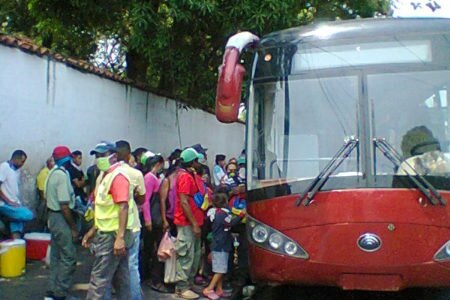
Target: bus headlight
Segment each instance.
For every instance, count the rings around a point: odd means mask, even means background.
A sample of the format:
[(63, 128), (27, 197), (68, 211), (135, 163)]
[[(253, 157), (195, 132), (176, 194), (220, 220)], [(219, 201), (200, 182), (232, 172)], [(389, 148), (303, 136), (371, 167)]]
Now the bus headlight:
[(287, 242), (284, 247), (285, 252), (290, 255), (293, 255), (297, 252), (298, 248), (296, 244), (292, 242)]
[(248, 215), (247, 229), (247, 233), (249, 237), (250, 242), (257, 246), (272, 252), (279, 254), (297, 258), (308, 259), (309, 257), (308, 253), (297, 243), (293, 240), (284, 234), (265, 224), (255, 219)]
[(252, 236), (255, 241), (259, 243), (264, 243), (267, 239), (268, 235), (268, 231), (263, 226), (259, 225), (258, 225), (254, 227), (252, 231)]
[(283, 239), (280, 234), (276, 233), (272, 233), (270, 236), (269, 241), (270, 246), (275, 249), (279, 249), (283, 242)]
[(436, 253), (433, 258), (436, 261), (445, 261), (450, 260), (450, 241), (447, 241)]

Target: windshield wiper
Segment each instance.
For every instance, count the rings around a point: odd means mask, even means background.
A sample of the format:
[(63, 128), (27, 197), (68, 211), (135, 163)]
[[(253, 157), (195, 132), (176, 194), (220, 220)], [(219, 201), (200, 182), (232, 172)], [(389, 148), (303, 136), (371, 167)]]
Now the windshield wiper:
[(318, 175), (311, 183), (308, 187), (299, 197), (294, 204), (299, 207), (300, 203), (305, 206), (309, 205), (317, 193), (323, 186), (334, 172), (351, 153), (354, 149), (359, 144), (359, 140), (351, 136), (333, 157), (330, 161)]
[[(425, 196), (433, 205), (446, 205), (446, 201), (432, 184), (422, 175), (418, 173), (416, 169), (407, 162), (402, 160), (402, 156), (397, 152), (393, 146), (388, 143), (385, 139), (379, 138), (375, 138), (373, 142), (374, 142), (374, 147), (379, 149), (387, 159), (389, 159), (394, 165), (398, 170), (403, 161), (408, 168), (404, 168), (403, 169), (409, 178)], [(411, 174), (408, 169), (413, 170), (414, 174)]]

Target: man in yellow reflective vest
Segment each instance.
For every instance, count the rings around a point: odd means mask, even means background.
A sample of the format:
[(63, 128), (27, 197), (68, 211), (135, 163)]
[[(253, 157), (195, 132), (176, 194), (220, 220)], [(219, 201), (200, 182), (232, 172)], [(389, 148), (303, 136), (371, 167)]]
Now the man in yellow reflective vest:
[[(107, 292), (111, 288), (111, 284), (115, 287), (118, 299), (130, 299), (130, 285), (127, 249), (132, 246), (133, 240), (129, 222), (129, 214), (133, 210), (128, 207), (134, 203), (130, 181), (122, 163), (117, 161), (116, 146), (111, 143), (105, 142), (97, 145), (90, 153), (97, 155), (96, 164), (101, 172), (97, 180), (94, 203), (95, 225), (86, 235), (83, 239), (83, 245), (90, 247), (95, 257), (92, 269), (87, 299), (105, 299)], [(92, 244), (88, 243), (93, 237)]]

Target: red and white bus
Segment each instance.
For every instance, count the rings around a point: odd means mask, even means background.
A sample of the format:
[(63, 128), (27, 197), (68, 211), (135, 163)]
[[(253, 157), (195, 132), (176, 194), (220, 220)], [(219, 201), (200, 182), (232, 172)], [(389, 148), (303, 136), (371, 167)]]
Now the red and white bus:
[(257, 282), (269, 285), (318, 285), (335, 286), (348, 290), (396, 291), (411, 287), (450, 288), (450, 147), (450, 21), (446, 19), (392, 19), (386, 18), (343, 21), (293, 28), (269, 34), (261, 39), (248, 32), (239, 33), (229, 39), (219, 74), (216, 103), (216, 117), (223, 122), (235, 122), (238, 114), (244, 69), (239, 63), (241, 51), (246, 48), (254, 52), (253, 62), (249, 76), (246, 123), (248, 232), (251, 276)]

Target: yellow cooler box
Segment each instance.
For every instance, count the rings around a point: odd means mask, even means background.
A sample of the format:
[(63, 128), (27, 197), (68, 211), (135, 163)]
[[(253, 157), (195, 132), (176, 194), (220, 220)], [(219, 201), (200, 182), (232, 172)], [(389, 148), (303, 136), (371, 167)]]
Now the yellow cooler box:
[(25, 272), (26, 256), (26, 245), (25, 240), (20, 239), (8, 240), (0, 242), (0, 277), (14, 277), (21, 276)]

